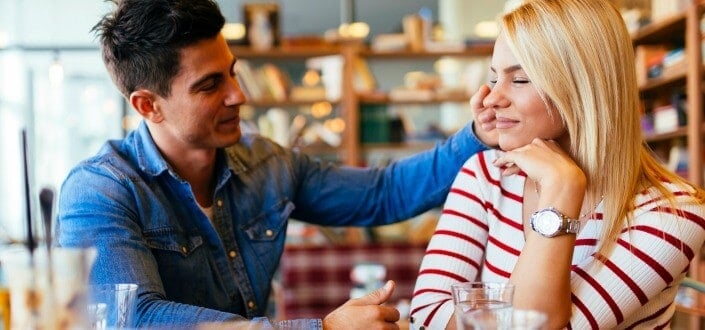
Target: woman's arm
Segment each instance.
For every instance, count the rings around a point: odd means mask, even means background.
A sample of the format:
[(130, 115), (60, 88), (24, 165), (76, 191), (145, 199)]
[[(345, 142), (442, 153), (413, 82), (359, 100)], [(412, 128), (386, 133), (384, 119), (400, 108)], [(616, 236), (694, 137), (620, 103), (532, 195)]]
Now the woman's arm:
[(572, 329), (580, 329), (593, 327), (608, 328), (634, 326), (638, 328), (640, 323), (655, 319), (670, 321), (671, 306), (674, 302), (679, 282), (685, 274), (693, 258), (697, 257), (705, 239), (705, 206), (701, 204), (693, 204), (687, 193), (673, 188), (677, 195), (677, 210), (673, 209), (665, 200), (642, 194), (636, 199), (640, 205), (633, 214), (634, 218), (629, 227), (625, 229), (619, 237), (616, 246), (606, 255), (594, 255), (574, 267), (572, 274), (572, 295), (573, 315), (571, 319)]

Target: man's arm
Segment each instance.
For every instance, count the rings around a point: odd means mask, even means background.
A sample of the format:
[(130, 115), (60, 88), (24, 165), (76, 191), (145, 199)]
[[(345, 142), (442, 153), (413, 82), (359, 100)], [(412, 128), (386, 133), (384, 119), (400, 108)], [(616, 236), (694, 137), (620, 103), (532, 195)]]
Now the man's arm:
[(208, 321), (222, 321), (243, 319), (239, 316), (210, 309), (167, 301), (159, 274), (158, 267), (140, 227), (135, 206), (136, 199), (128, 188), (119, 181), (126, 179), (98, 164), (94, 166), (81, 166), (71, 172), (62, 186), (59, 204), (57, 228), (59, 245), (72, 247), (81, 246), (95, 246), (98, 253), (91, 275), (91, 282), (96, 283), (138, 283), (138, 295), (135, 320), (139, 321), (138, 326), (158, 327), (163, 326), (181, 326)]
[(468, 124), (445, 141), (437, 144), (434, 148), (399, 160), (384, 168), (355, 168), (320, 165), (301, 155), (294, 155), (297, 159), (294, 163), (298, 172), (297, 178), (304, 178), (299, 183), (294, 203), (297, 207), (291, 217), (326, 226), (374, 226), (387, 224), (410, 218), (434, 207), (440, 206), (447, 196), (452, 182), (464, 162), (472, 155), (488, 148), (477, 137), (473, 131), (472, 124)]
[(98, 253), (91, 275), (92, 283), (138, 283), (138, 293), (135, 326), (154, 328), (181, 328), (195, 326), (218, 329), (223, 325), (237, 329), (271, 329), (288, 328), (317, 330), (341, 324), (352, 325), (361, 328), (377, 323), (393, 323), (399, 320), (399, 315), (394, 308), (381, 306), (392, 294), (394, 287), (393, 282), (365, 297), (350, 300), (323, 319), (301, 319), (272, 322), (266, 318), (260, 317), (249, 320), (239, 315), (167, 300), (159, 272), (159, 268), (141, 228), (133, 188), (122, 183), (127, 178), (108, 165), (100, 163), (91, 165), (82, 165), (72, 171), (62, 186), (57, 227), (58, 238), (60, 246), (94, 246)]

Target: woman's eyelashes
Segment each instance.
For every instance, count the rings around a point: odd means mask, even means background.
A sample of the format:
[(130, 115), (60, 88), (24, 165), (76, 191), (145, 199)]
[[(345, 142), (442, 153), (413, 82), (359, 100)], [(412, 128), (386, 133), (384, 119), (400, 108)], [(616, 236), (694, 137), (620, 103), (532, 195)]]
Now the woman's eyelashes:
[[(532, 82), (528, 79), (524, 78), (514, 78), (516, 79), (512, 79), (512, 83), (515, 84), (528, 84)], [(498, 80), (496, 79), (491, 79), (490, 81), (489, 79), (488, 86), (491, 88), (495, 87), (498, 82)]]

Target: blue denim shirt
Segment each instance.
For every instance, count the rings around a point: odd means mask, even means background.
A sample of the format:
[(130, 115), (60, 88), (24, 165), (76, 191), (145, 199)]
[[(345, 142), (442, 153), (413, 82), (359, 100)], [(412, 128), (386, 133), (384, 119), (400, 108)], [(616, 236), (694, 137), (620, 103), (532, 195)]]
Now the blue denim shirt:
[[(244, 135), (239, 143), (219, 151), (216, 169), (217, 182), (214, 197), (212, 222), (200, 209), (188, 183), (177, 175), (159, 152), (144, 122), (123, 140), (109, 141), (95, 156), (80, 163), (69, 173), (60, 191), (57, 231), (59, 244), (63, 246), (96, 246), (98, 254), (90, 280), (96, 283), (135, 283), (139, 284), (135, 325), (151, 327), (189, 327), (198, 323), (248, 319), (258, 319), (263, 324), (270, 325), (264, 317), (272, 278), (279, 264), (284, 247), (288, 220), (292, 218), (323, 226), (378, 226), (410, 218), (443, 202), (460, 167), (471, 155), (485, 148), (473, 133), (470, 124), (433, 149), (396, 162), (384, 168), (354, 168), (320, 163), (302, 154), (284, 148), (258, 135)], [(321, 320), (292, 320), (287, 325), (302, 329), (321, 328)]]

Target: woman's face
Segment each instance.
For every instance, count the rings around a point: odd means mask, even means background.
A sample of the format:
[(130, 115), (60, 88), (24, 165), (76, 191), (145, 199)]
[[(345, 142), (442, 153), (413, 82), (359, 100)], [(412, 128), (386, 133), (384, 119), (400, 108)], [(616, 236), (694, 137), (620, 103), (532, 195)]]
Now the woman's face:
[(501, 34), (496, 41), (491, 62), (490, 84), (491, 92), (483, 101), (485, 107), (493, 109), (496, 114), (499, 145), (502, 150), (511, 150), (529, 144), (535, 137), (547, 140), (555, 140), (565, 148), (568, 141), (567, 133), (557, 110), (552, 107), (548, 107), (541, 98), (539, 90), (534, 86), (509, 47), (505, 35)]

